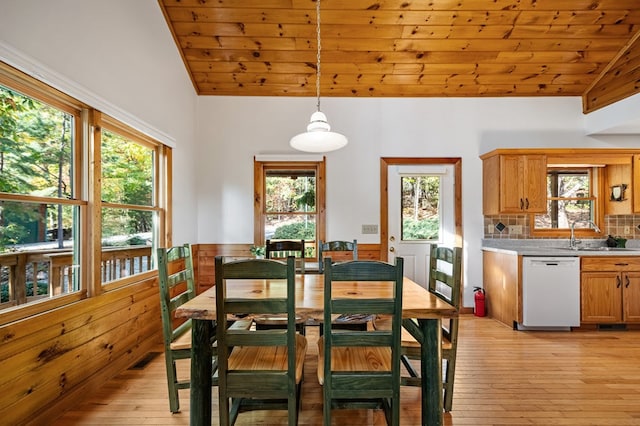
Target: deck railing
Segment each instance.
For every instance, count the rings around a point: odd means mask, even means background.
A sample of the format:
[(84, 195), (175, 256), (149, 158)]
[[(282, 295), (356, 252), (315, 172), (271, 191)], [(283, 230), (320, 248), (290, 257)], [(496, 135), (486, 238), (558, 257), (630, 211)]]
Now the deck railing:
[[(65, 249), (51, 249), (45, 250), (6, 253), (0, 255), (0, 309), (27, 303), (35, 300), (70, 293), (79, 289), (74, 279), (74, 271), (79, 266), (74, 264), (72, 251)], [(101, 273), (102, 283), (113, 281), (120, 278), (151, 270), (151, 257), (152, 251), (150, 246), (126, 246), (128, 247), (107, 248), (103, 249), (101, 263)]]

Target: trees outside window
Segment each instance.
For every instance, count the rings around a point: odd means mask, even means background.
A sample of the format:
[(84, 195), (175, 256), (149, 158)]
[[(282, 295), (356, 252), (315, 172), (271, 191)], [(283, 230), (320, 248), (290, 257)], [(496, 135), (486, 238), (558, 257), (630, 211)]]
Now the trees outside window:
[(402, 225), (402, 241), (423, 240), (429, 240), (438, 241), (440, 237), (441, 220), (440, 197), (440, 176), (434, 175), (418, 175), (414, 176), (401, 176), (402, 194), (402, 213), (401, 217)]
[[(549, 168), (547, 175), (547, 214), (535, 215), (535, 230), (568, 230), (574, 221), (592, 221), (597, 222), (597, 216), (595, 210), (595, 204), (596, 198), (593, 193), (592, 174), (592, 169), (565, 169)], [(578, 222), (575, 228), (590, 228), (590, 224), (583, 222)]]
[[(156, 156), (153, 146), (146, 146), (143, 140), (132, 134), (126, 135), (117, 133), (118, 129), (111, 130), (108, 123), (101, 128), (101, 200), (102, 210), (101, 219), (103, 259), (101, 271), (101, 279), (103, 283), (146, 271), (151, 269), (150, 249), (154, 240), (154, 223), (158, 222), (157, 216), (159, 212), (154, 197), (154, 183)], [(113, 259), (109, 252), (121, 252), (124, 248), (127, 252), (126, 257), (118, 256)]]

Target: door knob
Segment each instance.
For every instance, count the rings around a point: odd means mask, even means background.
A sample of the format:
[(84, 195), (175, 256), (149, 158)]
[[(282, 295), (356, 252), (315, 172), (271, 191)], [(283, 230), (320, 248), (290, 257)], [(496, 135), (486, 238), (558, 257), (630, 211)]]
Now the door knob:
[(390, 247), (389, 250), (391, 252), (395, 252), (395, 248), (394, 247)]
[(392, 236), (389, 238), (391, 242), (394, 242), (395, 241), (395, 237), (393, 236)]

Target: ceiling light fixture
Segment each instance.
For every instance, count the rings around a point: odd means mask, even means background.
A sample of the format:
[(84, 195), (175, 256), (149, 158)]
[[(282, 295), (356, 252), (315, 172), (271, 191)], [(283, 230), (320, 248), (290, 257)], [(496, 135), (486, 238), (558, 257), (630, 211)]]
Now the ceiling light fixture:
[(330, 131), (331, 127), (327, 121), (326, 115), (320, 111), (320, 88), (321, 66), (321, 48), (320, 25), (320, 0), (316, 0), (316, 6), (317, 24), (316, 28), (317, 40), (317, 52), (316, 85), (317, 111), (312, 114), (306, 132), (294, 136), (290, 141), (290, 146), (301, 151), (319, 153), (333, 151), (344, 147), (348, 142), (347, 138), (342, 134)]

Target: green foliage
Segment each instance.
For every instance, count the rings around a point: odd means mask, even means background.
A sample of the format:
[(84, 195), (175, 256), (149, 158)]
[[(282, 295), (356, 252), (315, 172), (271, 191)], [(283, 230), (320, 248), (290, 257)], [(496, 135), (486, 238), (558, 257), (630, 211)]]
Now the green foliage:
[(316, 198), (314, 189), (313, 188), (306, 191), (297, 197), (295, 198), (296, 204), (301, 211), (308, 211), (308, 209), (314, 210)]
[(315, 240), (315, 223), (306, 223), (300, 222), (281, 226), (276, 229), (272, 239), (296, 239)]
[(258, 246), (252, 245), (250, 248), (250, 253), (254, 255), (255, 256), (264, 256), (266, 253), (266, 247), (264, 246)]
[(403, 224), (403, 240), (433, 240), (438, 239), (439, 229), (439, 222), (437, 217), (435, 218), (431, 218), (419, 220), (416, 220), (409, 218), (404, 219)]
[[(0, 285), (0, 303), (9, 302), (9, 287), (8, 282), (3, 281)], [(44, 281), (37, 281), (37, 295), (43, 295), (48, 294), (48, 282)], [(29, 286), (26, 291), (26, 294), (28, 297), (33, 296), (33, 287)]]
[(268, 175), (265, 182), (267, 198), (265, 199), (267, 212), (274, 213), (307, 212), (315, 210), (316, 200), (315, 187), (316, 181), (315, 177), (306, 176), (293, 178), (286, 176), (277, 175), (273, 176)]

